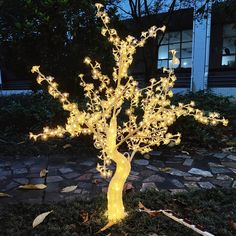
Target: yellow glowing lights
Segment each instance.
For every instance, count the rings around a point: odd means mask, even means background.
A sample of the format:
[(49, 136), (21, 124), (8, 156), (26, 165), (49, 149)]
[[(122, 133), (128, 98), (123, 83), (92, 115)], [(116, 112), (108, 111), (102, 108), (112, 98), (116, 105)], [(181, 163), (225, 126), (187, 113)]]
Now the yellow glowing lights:
[[(53, 129), (47, 127), (43, 129), (43, 133), (35, 135), (31, 133), (30, 137), (34, 139), (41, 138), (45, 140), (51, 137), (61, 137), (68, 132), (71, 136), (88, 135), (92, 133), (95, 147), (101, 151), (99, 158), (104, 164), (97, 164), (97, 169), (103, 177), (111, 178), (107, 193), (108, 205), (107, 215), (110, 222), (116, 222), (124, 218), (126, 214), (124, 210), (122, 195), (123, 187), (131, 169), (131, 163), (132, 159), (137, 151), (143, 154), (152, 150), (152, 147), (172, 143), (179, 144), (181, 140), (181, 133), (174, 134), (168, 133), (168, 126), (172, 125), (179, 116), (192, 116), (198, 121), (204, 124), (217, 125), (220, 121), (224, 125), (228, 124), (228, 120), (219, 118), (219, 114), (212, 112), (207, 116), (200, 110), (195, 108), (195, 104), (193, 101), (188, 104), (184, 104), (180, 103), (176, 106), (172, 105), (170, 99), (174, 93), (170, 90), (174, 85), (176, 78), (172, 69), (164, 68), (163, 73), (167, 74), (159, 80), (152, 78), (149, 85), (143, 89), (138, 89), (138, 84), (132, 77), (128, 75), (128, 70), (133, 60), (133, 56), (137, 47), (143, 47), (147, 39), (152, 37), (155, 38), (158, 31), (165, 31), (165, 26), (158, 28), (155, 26), (151, 27), (147, 32), (143, 32), (139, 41), (131, 36), (127, 36), (125, 40), (121, 40), (115, 29), (111, 29), (107, 26), (110, 20), (107, 14), (103, 9), (102, 4), (96, 4), (97, 10), (97, 16), (100, 17), (104, 25), (101, 31), (102, 35), (106, 36), (113, 46), (113, 53), (116, 65), (113, 69), (112, 80), (108, 76), (101, 73), (101, 66), (98, 62), (94, 62), (87, 56), (83, 62), (91, 67), (92, 78), (100, 82), (100, 86), (94, 85), (98, 83), (86, 83), (83, 73), (79, 75), (84, 92), (87, 99), (87, 110), (83, 111), (79, 109), (77, 104), (70, 102), (68, 93), (61, 93), (58, 89), (58, 85), (52, 76), (44, 76), (40, 71), (38, 66), (34, 66), (31, 71), (38, 74), (37, 81), (40, 84), (45, 81), (48, 85), (48, 92), (55, 98), (59, 99), (64, 110), (69, 111), (69, 115), (65, 127), (59, 126)], [(118, 151), (123, 142), (127, 144), (130, 153), (123, 154)], [(121, 124), (117, 124), (117, 118), (123, 110), (127, 117)], [(172, 64), (176, 64), (179, 62), (176, 56), (176, 51), (172, 50)], [(109, 166), (112, 162), (116, 162), (116, 170), (114, 174), (109, 170)], [(137, 110), (141, 111), (138, 116)]]

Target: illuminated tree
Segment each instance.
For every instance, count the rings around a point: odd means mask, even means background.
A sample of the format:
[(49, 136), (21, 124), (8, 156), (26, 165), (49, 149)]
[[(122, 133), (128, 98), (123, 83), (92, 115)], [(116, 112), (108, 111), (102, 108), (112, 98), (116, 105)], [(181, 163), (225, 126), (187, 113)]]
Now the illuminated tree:
[[(45, 77), (40, 71), (38, 66), (32, 67), (32, 72), (38, 74), (37, 81), (40, 85), (45, 80), (48, 84), (48, 92), (55, 98), (59, 99), (62, 104), (64, 110), (68, 110), (70, 114), (65, 127), (57, 126), (57, 128), (51, 129), (47, 127), (43, 129), (43, 133), (30, 135), (33, 139), (41, 138), (45, 140), (51, 137), (61, 137), (68, 132), (73, 137), (82, 134), (93, 135), (94, 143), (95, 147), (101, 151), (101, 155), (97, 157), (103, 161), (102, 165), (98, 164), (97, 169), (103, 177), (112, 177), (109, 184), (107, 196), (108, 204), (107, 216), (111, 225), (123, 219), (126, 215), (122, 198), (122, 192), (123, 188), (131, 169), (131, 162), (135, 154), (139, 152), (143, 154), (151, 151), (153, 146), (158, 146), (162, 144), (168, 144), (173, 141), (176, 145), (180, 143), (180, 133), (172, 134), (168, 132), (168, 126), (172, 125), (179, 116), (192, 116), (198, 121), (204, 124), (210, 124), (215, 125), (220, 122), (227, 126), (227, 119), (220, 119), (218, 113), (210, 113), (206, 117), (202, 111), (194, 108), (194, 102), (187, 104), (170, 105), (170, 98), (174, 95), (170, 90), (174, 85), (176, 78), (172, 69), (163, 68), (166, 77), (161, 77), (158, 81), (154, 78), (150, 80), (150, 85), (143, 89), (138, 89), (138, 83), (134, 80), (132, 76), (128, 76), (128, 69), (132, 62), (134, 53), (138, 47), (143, 47), (148, 38), (155, 38), (158, 31), (164, 31), (166, 27), (158, 28), (153, 25), (147, 32), (143, 32), (139, 41), (132, 36), (128, 36), (122, 41), (117, 34), (116, 30), (108, 28), (109, 18), (101, 4), (96, 4), (97, 10), (97, 16), (100, 17), (104, 25), (101, 31), (102, 35), (107, 36), (113, 47), (113, 53), (116, 64), (113, 69), (112, 80), (106, 75), (102, 75), (100, 63), (94, 62), (89, 58), (85, 58), (84, 62), (91, 67), (92, 79), (100, 81), (99, 86), (95, 87), (95, 83), (86, 83), (83, 74), (79, 75), (83, 89), (88, 100), (87, 105), (87, 110), (83, 111), (78, 108), (78, 105), (69, 101), (67, 93), (61, 93), (58, 89), (58, 85), (51, 76)], [(121, 123), (117, 122), (117, 118), (125, 109), (126, 117)], [(119, 149), (125, 142), (129, 150), (127, 153), (121, 153)], [(109, 166), (113, 161), (116, 165), (116, 169), (114, 174), (109, 170)], [(180, 62), (175, 56), (175, 51), (172, 51), (173, 56), (172, 60), (173, 64)]]

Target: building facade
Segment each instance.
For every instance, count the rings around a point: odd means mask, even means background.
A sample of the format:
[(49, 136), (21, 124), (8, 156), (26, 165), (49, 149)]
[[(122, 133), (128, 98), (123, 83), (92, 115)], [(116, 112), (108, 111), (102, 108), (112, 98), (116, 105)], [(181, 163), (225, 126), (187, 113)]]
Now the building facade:
[[(156, 60), (157, 77), (161, 75), (162, 67), (171, 67), (171, 57), (170, 50), (175, 49), (180, 62), (179, 66), (175, 66), (175, 71), (177, 80), (173, 91), (182, 93), (191, 91), (193, 92), (201, 90), (210, 90), (215, 93), (223, 95), (236, 96), (236, 25), (232, 18), (223, 10), (216, 10), (213, 6), (209, 5), (205, 17), (199, 19), (197, 15), (197, 11), (201, 5), (201, 0), (199, 4), (195, 3), (191, 8), (175, 10), (168, 25), (167, 31), (163, 36), (160, 36), (158, 40), (162, 39), (159, 45), (155, 60)], [(0, 93), (5, 94), (30, 91), (31, 85), (29, 82), (15, 79), (9, 75), (5, 75), (3, 71), (0, 75)], [(134, 62), (134, 66), (130, 72), (141, 84), (146, 82), (144, 79), (144, 67), (142, 58), (138, 56)], [(159, 15), (153, 16), (147, 21), (146, 28), (160, 21), (167, 13), (163, 13)], [(127, 31), (132, 33), (134, 26), (129, 19)]]

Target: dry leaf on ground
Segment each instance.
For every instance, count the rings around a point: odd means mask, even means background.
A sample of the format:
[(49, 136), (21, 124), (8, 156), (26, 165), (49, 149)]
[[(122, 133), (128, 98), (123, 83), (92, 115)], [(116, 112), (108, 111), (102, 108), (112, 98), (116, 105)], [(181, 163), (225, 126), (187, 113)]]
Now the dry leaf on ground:
[(13, 196), (6, 193), (1, 193), (0, 191), (0, 197), (11, 197)]
[(34, 220), (32, 225), (34, 229), (37, 225), (41, 224), (48, 215), (54, 211), (52, 210), (53, 211), (49, 211), (41, 214), (37, 216)]
[(40, 176), (41, 178), (46, 176), (48, 172), (48, 170), (46, 169), (42, 169), (40, 172)]
[(66, 144), (62, 147), (65, 149), (72, 147), (72, 145), (70, 144)]
[(82, 216), (83, 222), (84, 223), (85, 223), (89, 221), (89, 216), (88, 212), (84, 212), (80, 213), (81, 218)]
[(128, 191), (132, 191), (134, 188), (133, 184), (130, 182), (128, 182), (124, 184), (123, 192), (126, 193)]
[(68, 186), (62, 189), (61, 192), (64, 193), (70, 192), (74, 191), (77, 187), (77, 185), (73, 185), (75, 186)]
[(47, 186), (43, 184), (28, 184), (24, 185), (21, 185), (17, 188), (23, 189), (32, 190), (42, 190), (46, 188), (47, 188)]

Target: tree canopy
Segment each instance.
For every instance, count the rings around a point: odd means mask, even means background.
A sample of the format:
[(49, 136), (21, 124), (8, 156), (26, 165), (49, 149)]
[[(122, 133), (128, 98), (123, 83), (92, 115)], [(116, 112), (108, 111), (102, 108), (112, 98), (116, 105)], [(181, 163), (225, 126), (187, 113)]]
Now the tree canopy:
[[(0, 61), (0, 65), (3, 70), (11, 71), (14, 75), (20, 79), (30, 76), (30, 69), (33, 64), (44, 64), (45, 71), (56, 74), (59, 79), (64, 78), (68, 87), (74, 87), (74, 82), (78, 71), (83, 70), (82, 62), (85, 55), (89, 55), (101, 60), (107, 67), (109, 54), (105, 52), (108, 45), (98, 33), (100, 30), (100, 23), (96, 21), (94, 1), (92, 0), (32, 0), (4, 0), (0, 2), (0, 48), (1, 52)], [(113, 20), (116, 19), (115, 15), (116, 9), (115, 5), (111, 5), (116, 0), (103, 0), (102, 2), (106, 7)]]

